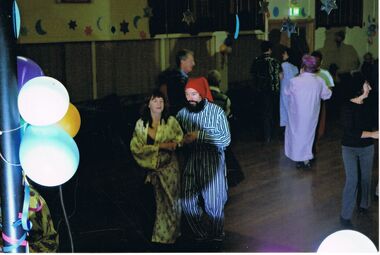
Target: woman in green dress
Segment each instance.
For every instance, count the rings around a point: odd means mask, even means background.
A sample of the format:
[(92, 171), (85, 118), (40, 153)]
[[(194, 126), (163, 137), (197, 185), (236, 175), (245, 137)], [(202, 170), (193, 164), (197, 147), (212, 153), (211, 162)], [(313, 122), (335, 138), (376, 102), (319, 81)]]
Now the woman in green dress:
[(156, 217), (151, 241), (155, 243), (170, 244), (174, 243), (180, 234), (180, 229), (181, 209), (179, 200), (180, 194), (180, 175), (179, 166), (175, 150), (180, 145), (183, 138), (183, 133), (180, 126), (175, 118), (168, 115), (167, 107), (165, 104), (165, 96), (156, 89), (148, 99), (145, 104), (142, 111), (141, 117), (136, 123), (130, 146), (134, 158), (140, 167), (149, 170), (145, 182), (153, 184), (156, 203)]

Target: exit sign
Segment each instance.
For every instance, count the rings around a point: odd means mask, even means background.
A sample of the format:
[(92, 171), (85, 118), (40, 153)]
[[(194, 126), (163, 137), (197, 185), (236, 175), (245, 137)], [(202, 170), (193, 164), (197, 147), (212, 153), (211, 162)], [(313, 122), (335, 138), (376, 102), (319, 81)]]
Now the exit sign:
[(300, 15), (300, 11), (299, 7), (290, 7), (289, 10), (289, 16), (298, 16)]

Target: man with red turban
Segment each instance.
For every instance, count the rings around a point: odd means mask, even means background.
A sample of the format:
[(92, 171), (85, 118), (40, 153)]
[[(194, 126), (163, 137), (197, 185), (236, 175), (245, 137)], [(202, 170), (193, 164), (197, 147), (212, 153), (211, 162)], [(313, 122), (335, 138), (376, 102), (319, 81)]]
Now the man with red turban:
[[(196, 240), (203, 241), (209, 240), (214, 241), (222, 241), (224, 236), (223, 225), (224, 227), (224, 206), (227, 199), (226, 167), (224, 150), (229, 145), (231, 140), (228, 122), (226, 117), (222, 108), (211, 102), (212, 100), (212, 95), (206, 79), (202, 77), (189, 80), (185, 88), (185, 94), (187, 101), (187, 105), (178, 112), (177, 119), (181, 126), (185, 134), (183, 143), (187, 152), (182, 182), (183, 193), (181, 202), (184, 214), (187, 219)], [(203, 216), (204, 212), (209, 219), (209, 224), (205, 224)], [(200, 196), (202, 196), (204, 203), (204, 207), (200, 207)]]

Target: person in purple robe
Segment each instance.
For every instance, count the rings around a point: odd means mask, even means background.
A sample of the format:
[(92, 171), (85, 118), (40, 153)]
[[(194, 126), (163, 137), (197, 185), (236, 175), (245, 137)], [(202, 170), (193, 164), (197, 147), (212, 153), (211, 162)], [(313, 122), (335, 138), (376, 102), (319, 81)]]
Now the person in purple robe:
[(318, 67), (316, 58), (309, 55), (304, 55), (302, 61), (300, 75), (290, 80), (289, 86), (285, 88), (284, 93), (288, 98), (288, 124), (285, 130), (285, 155), (296, 163), (296, 168), (311, 168), (311, 161), (313, 158), (312, 148), (320, 110), (320, 101), (329, 99), (333, 93), (327, 87), (324, 80), (317, 75)]

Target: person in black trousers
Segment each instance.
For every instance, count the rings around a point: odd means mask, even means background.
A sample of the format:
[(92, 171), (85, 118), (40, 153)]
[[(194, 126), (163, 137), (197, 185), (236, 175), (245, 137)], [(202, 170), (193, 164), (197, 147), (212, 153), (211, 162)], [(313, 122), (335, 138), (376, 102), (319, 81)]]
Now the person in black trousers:
[(374, 147), (373, 140), (378, 138), (378, 131), (372, 131), (370, 111), (368, 102), (365, 100), (368, 96), (371, 90), (370, 84), (365, 80), (361, 73), (357, 72), (352, 75), (352, 82), (350, 87), (346, 92), (346, 97), (344, 103), (341, 117), (344, 131), (342, 141), (342, 154), (346, 178), (345, 185), (343, 191), (342, 206), (340, 218), (341, 224), (345, 227), (352, 227), (351, 219), (356, 205), (356, 198), (358, 191), (360, 187), (359, 213), (364, 213), (368, 210), (371, 200), (371, 182), (374, 154)]

